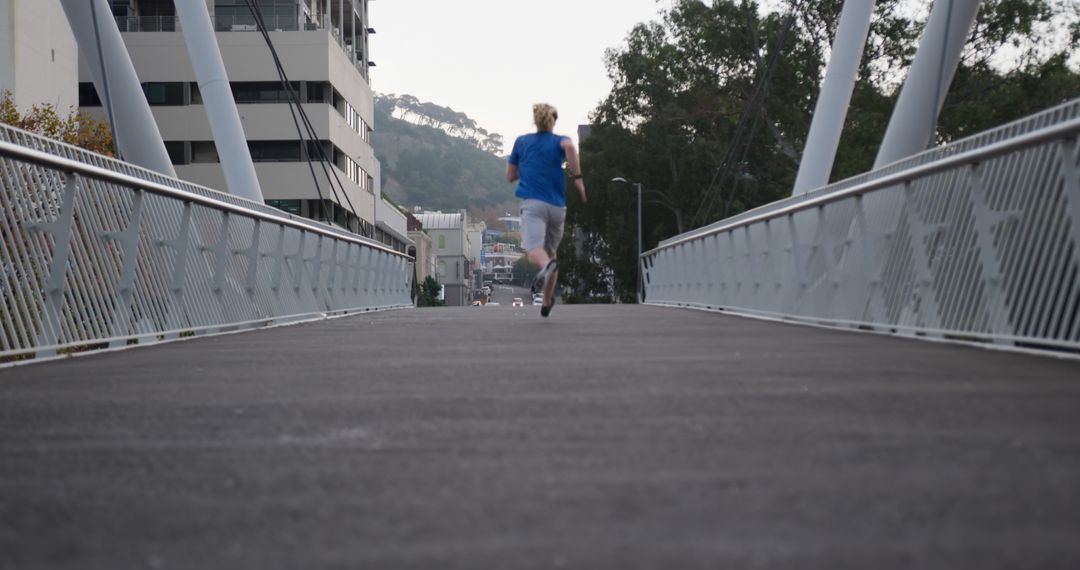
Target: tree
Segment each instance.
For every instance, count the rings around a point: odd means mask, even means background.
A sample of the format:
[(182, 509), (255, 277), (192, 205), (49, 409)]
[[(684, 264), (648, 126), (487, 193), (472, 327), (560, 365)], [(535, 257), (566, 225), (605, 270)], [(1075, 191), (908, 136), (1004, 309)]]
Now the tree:
[(515, 261), (511, 269), (512, 277), (512, 282), (524, 286), (529, 286), (532, 282), (540, 268), (530, 262), (527, 256), (523, 256)]
[(0, 99), (0, 122), (37, 134), (83, 148), (90, 151), (109, 156), (114, 156), (112, 135), (107, 123), (95, 121), (84, 113), (72, 109), (66, 117), (61, 116), (53, 104), (32, 105), (29, 111), (24, 114), (19, 112), (11, 92), (6, 89)]
[(504, 212), (513, 207), (514, 202), (511, 187), (504, 181), (505, 161), (483, 147), (481, 139), (490, 135), (462, 113), (428, 103), (421, 103), (413, 96), (379, 95), (375, 101), (375, 122), (379, 127), (373, 134), (372, 143), (377, 157), (382, 165), (382, 187), (385, 194), (392, 195), (400, 203), (410, 206), (420, 205), (430, 209), (457, 209), (467, 207), (471, 210), (491, 208)]
[[(585, 232), (580, 251), (560, 248), (560, 271), (572, 281), (576, 291), (602, 291), (604, 281), (593, 276), (609, 275), (617, 299), (632, 300), (637, 281), (635, 201), (631, 191), (608, 184), (617, 176), (644, 184), (643, 224), (644, 248), (651, 249), (661, 240), (790, 195), (843, 0), (787, 1), (780, 11), (763, 13), (754, 0), (676, 0), (657, 21), (636, 25), (623, 45), (606, 53), (606, 66), (614, 87), (591, 115), (592, 132), (581, 148), (591, 200), (579, 206), (571, 192), (566, 231)], [(1080, 6), (1071, 0), (984, 0), (938, 124), (938, 142), (949, 142), (1080, 95), (1075, 46), (1080, 37)], [(928, 5), (905, 0), (878, 0), (831, 179), (835, 181), (871, 168), (900, 86), (916, 50)]]
[(441, 286), (435, 278), (429, 275), (421, 283), (414, 283), (414, 289), (418, 307), (437, 306), (446, 306), (445, 301), (438, 299)]

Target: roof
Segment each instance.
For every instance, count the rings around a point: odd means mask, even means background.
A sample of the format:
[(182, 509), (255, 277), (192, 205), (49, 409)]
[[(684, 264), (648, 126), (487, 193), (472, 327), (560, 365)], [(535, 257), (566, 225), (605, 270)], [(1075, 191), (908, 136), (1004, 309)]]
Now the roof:
[(459, 212), (452, 213), (434, 212), (426, 212), (414, 215), (421, 223), (425, 230), (458, 229), (462, 228), (462, 221), (463, 215)]

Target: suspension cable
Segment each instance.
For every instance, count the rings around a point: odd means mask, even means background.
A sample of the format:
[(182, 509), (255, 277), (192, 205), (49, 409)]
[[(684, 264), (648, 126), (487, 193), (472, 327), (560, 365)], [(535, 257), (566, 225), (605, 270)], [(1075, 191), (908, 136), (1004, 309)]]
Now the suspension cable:
[[(763, 110), (768, 94), (768, 84), (777, 65), (787, 37), (794, 25), (798, 13), (804, 0), (793, 0), (787, 19), (777, 39), (777, 45), (768, 63), (762, 70), (754, 90), (744, 110), (736, 127), (736, 131), (721, 163), (717, 168), (696, 211), (690, 220), (690, 225), (695, 226), (699, 218), (707, 218), (721, 195), (720, 191), (713, 192), (714, 187), (722, 184), (732, 167), (732, 161), (742, 143), (742, 139), (747, 123), (751, 123), (749, 134), (740, 163), (744, 162), (748, 156), (753, 137), (759, 117), (754, 108), (759, 107)], [(734, 192), (738, 185), (736, 180), (730, 188), (725, 201), (724, 218), (734, 197)]]
[[(322, 204), (324, 200), (310, 155), (310, 150), (313, 146), (317, 151), (323, 171), (330, 183), (330, 188), (339, 205), (342, 200), (338, 193), (339, 188), (347, 204), (358, 220), (360, 233), (366, 237), (374, 237), (365, 232), (363, 221), (352, 202), (344, 185), (330, 161), (314, 127), (302, 106), (298, 94), (293, 90), (276, 49), (270, 37), (259, 7), (253, 0), (244, 0), (255, 20), (257, 26), (269, 49), (283, 87), (288, 96), (289, 108), (303, 149), (308, 156), (307, 161)], [(305, 130), (312, 144), (308, 144), (304, 137)], [(337, 186), (333, 185), (336, 180)]]

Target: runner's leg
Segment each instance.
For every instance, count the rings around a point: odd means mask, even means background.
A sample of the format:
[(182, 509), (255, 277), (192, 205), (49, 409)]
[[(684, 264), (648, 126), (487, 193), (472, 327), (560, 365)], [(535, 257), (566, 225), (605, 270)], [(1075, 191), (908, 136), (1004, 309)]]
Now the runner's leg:
[(558, 271), (556, 268), (547, 278), (544, 289), (544, 298), (543, 305), (546, 307), (551, 307), (554, 302), (554, 291), (558, 275)]
[[(545, 204), (537, 200), (528, 199), (523, 201), (521, 209), (521, 228), (522, 244), (527, 252), (528, 260), (542, 271), (550, 261), (550, 257), (546, 248), (547, 234), (547, 213)], [(533, 292), (539, 292), (541, 284), (534, 281)]]
[[(546, 209), (545, 248), (551, 259), (555, 259), (557, 250), (563, 236), (565, 219), (565, 209), (549, 205)], [(557, 265), (544, 283), (544, 294), (541, 315), (546, 317), (555, 303), (554, 294), (558, 276), (558, 270)]]

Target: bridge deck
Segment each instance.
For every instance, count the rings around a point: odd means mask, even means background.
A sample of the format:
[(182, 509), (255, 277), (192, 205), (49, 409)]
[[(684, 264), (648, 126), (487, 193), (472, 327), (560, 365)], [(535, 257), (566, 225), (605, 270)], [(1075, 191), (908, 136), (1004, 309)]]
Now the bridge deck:
[(0, 568), (665, 568), (1077, 568), (1080, 562), (1080, 364), (1069, 361), (770, 323), (693, 311), (635, 306), (558, 306), (550, 321), (506, 306), (498, 308), (432, 309), (390, 312), (0, 370)]

